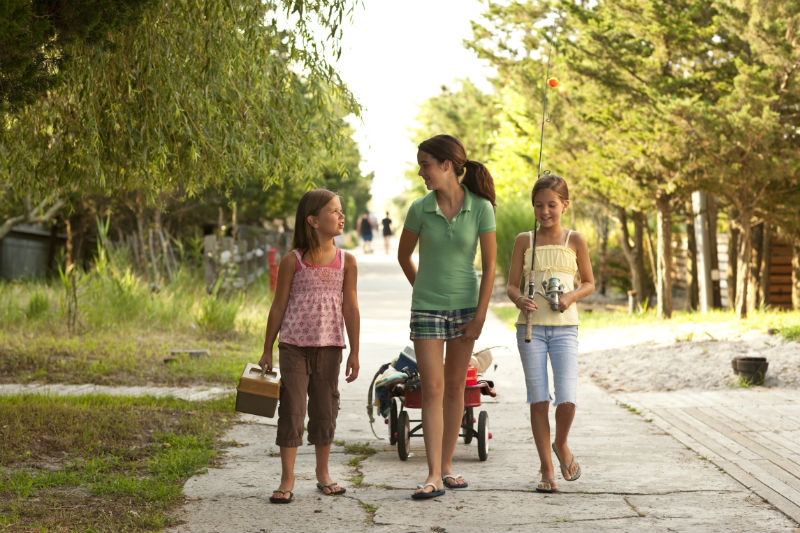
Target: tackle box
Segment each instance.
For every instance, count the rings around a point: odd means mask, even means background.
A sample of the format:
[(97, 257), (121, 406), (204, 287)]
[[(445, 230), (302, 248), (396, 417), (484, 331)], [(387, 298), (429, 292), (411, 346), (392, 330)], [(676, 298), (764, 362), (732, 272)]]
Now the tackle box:
[(280, 394), (280, 379), (277, 372), (264, 373), (260, 366), (256, 364), (247, 364), (238, 384), (236, 398), (235, 411), (267, 417), (274, 417)]

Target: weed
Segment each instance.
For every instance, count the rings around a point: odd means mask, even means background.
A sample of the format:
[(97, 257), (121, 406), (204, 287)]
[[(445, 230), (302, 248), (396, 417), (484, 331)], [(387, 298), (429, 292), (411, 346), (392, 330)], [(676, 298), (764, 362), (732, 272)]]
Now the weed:
[(358, 486), (362, 485), (363, 481), (363, 475), (358, 475), (350, 478), (350, 480), (354, 485)]
[(686, 335), (682, 336), (678, 336), (674, 337), (676, 343), (677, 342), (690, 342), (692, 341), (694, 336), (694, 332), (688, 332)]
[(348, 462), (348, 466), (355, 468), (359, 468), (363, 459), (362, 457), (354, 457)]
[(47, 318), (50, 314), (50, 301), (47, 295), (41, 291), (37, 290), (31, 295), (24, 313), (28, 320), (38, 320), (43, 318)]
[(360, 505), (367, 515), (364, 520), (368, 523), (372, 523), (374, 521), (374, 517), (379, 507), (367, 503), (361, 502)]
[(343, 443), (345, 449), (345, 453), (353, 455), (359, 455), (365, 458), (374, 455), (378, 451), (371, 447), (366, 443), (345, 444)]

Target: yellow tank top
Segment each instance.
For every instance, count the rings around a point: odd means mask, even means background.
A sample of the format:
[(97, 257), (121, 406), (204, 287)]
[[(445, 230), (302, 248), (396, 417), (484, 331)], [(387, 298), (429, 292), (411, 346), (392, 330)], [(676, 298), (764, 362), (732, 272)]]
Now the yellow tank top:
[[(535, 288), (543, 292), (542, 281), (555, 277), (559, 279), (563, 285), (565, 293), (574, 290), (575, 276), (578, 270), (576, 252), (567, 246), (572, 230), (569, 231), (563, 245), (545, 245), (536, 247), (536, 257), (534, 277)], [(533, 325), (556, 326), (579, 325), (577, 306), (573, 303), (563, 313), (551, 310), (549, 301), (537, 293), (533, 298), (538, 307), (534, 314)], [(527, 296), (533, 246), (533, 232), (530, 232), (530, 245), (524, 255), (522, 293)], [(526, 324), (525, 312), (520, 311), (516, 324)]]

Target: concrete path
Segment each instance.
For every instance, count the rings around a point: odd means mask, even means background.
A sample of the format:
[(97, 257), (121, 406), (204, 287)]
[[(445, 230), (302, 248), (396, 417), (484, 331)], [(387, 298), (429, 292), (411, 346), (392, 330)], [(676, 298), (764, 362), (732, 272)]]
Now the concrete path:
[[(341, 383), (341, 408), (336, 439), (349, 445), (366, 443), (378, 452), (362, 461), (339, 443), (332, 449), (331, 473), (348, 491), (344, 496), (326, 497), (316, 490), (313, 446), (304, 446), (299, 450), (296, 467), (295, 501), (288, 505), (271, 505), (267, 499), (279, 482), (280, 466), (275, 439), (275, 420), (244, 415), (224, 438), (239, 443), (228, 450), (219, 467), (192, 478), (185, 484), (186, 504), (175, 516), (183, 522), (171, 531), (282, 531), (487, 531), (799, 531), (797, 523), (673, 436), (665, 428), (629, 411), (611, 396), (582, 378), (580, 385), (578, 410), (570, 443), (582, 466), (583, 476), (572, 484), (557, 478), (562, 492), (547, 496), (535, 492), (538, 464), (530, 430), (521, 369), (512, 332), (491, 315), (477, 347), (506, 346), (494, 350), (496, 369), (486, 376), (494, 380), (498, 396), (475, 409), (487, 411), (493, 436), (487, 462), (479, 461), (476, 444), (458, 444), (455, 468), (469, 480), (470, 487), (427, 502), (411, 500), (410, 493), (427, 475), (422, 439), (411, 439), (411, 457), (401, 462), (394, 446), (372, 435), (367, 416), (368, 383), (380, 365), (393, 359), (407, 344), (410, 289), (393, 257), (376, 254), (359, 257), (359, 298), (362, 320), (361, 376), (354, 384)], [(377, 414), (377, 435), (388, 437), (387, 427)]]

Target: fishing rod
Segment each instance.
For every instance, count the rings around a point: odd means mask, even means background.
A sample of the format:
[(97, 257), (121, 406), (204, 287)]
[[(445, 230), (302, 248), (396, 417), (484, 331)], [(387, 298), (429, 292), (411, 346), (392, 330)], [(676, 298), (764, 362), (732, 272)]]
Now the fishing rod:
[[(545, 123), (549, 121), (547, 114), (547, 92), (550, 87), (554, 88), (558, 86), (558, 78), (550, 78), (551, 52), (551, 44), (548, 48), (546, 72), (543, 94), (542, 116), (540, 138), (540, 144), (537, 175), (537, 180), (541, 177), (542, 173), (541, 168)], [(533, 301), (536, 290), (534, 280), (535, 266), (535, 253), (538, 222), (534, 216), (534, 226), (531, 253), (531, 268), (528, 283), (528, 298)], [(533, 322), (533, 311), (526, 311), (526, 329), (525, 342), (530, 342), (531, 338)], [(546, 169), (545, 173), (550, 173)]]

